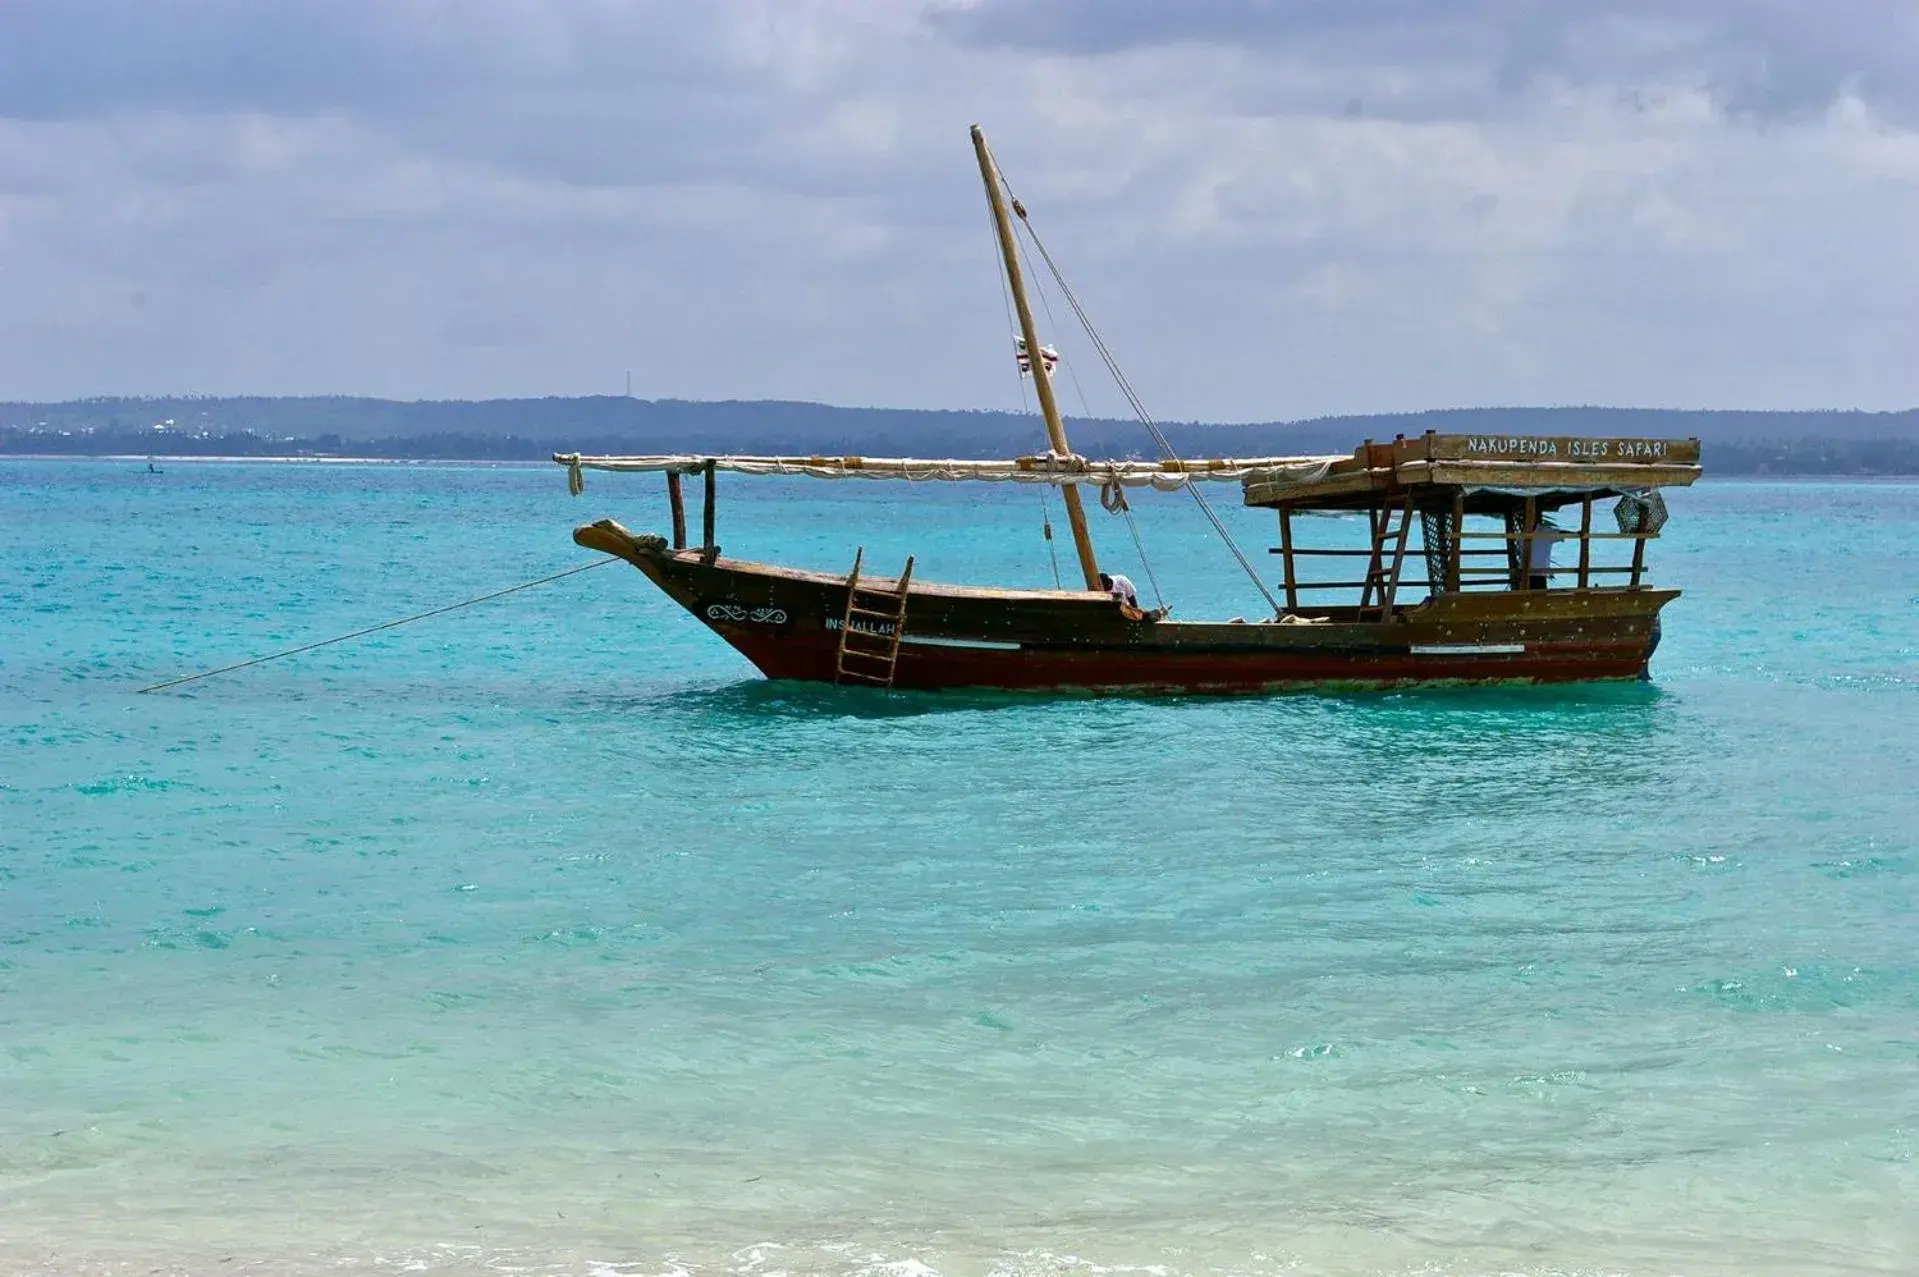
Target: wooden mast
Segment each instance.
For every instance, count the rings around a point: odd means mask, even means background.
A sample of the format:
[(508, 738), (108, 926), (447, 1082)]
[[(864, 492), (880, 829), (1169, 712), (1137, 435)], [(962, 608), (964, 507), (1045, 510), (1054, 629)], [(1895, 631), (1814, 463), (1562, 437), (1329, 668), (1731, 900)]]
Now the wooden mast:
[[(975, 124), (970, 131), (986, 190), (1041, 409), (1053, 452), (1063, 455), (1072, 455), (1045, 365), (1035, 324), (1024, 290), (1016, 244), (995, 166), (981, 128)], [(1063, 500), (1088, 591), (1101, 591), (1100, 576), (1077, 484), (1062, 485)]]

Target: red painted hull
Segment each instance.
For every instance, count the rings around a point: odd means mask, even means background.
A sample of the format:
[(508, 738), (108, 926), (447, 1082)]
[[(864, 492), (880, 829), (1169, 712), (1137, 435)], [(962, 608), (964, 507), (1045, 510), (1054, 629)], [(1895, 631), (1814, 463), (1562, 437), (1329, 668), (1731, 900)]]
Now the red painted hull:
[[(988, 590), (913, 582), (893, 681), (896, 688), (1241, 694), (1313, 687), (1387, 687), (1443, 683), (1570, 682), (1642, 679), (1658, 635), (1657, 612), (1677, 591), (1646, 589), (1546, 590), (1441, 596), (1397, 611), (1385, 620), (1330, 609), (1319, 623), (1226, 624), (1129, 619), (1112, 599), (1082, 592)], [(575, 531), (579, 543), (627, 559), (770, 678), (836, 682), (839, 632), (847, 601), (847, 578), (668, 550), (655, 537), (633, 537), (615, 524), (599, 523)], [(863, 584), (883, 590), (892, 583), (863, 578)]]
[[(1309, 687), (1384, 687), (1465, 682), (1567, 682), (1638, 679), (1645, 671), (1645, 644), (1536, 648), (1524, 656), (1491, 656), (1478, 659), (1226, 649), (1207, 651), (1050, 650), (1027, 648), (1012, 652), (917, 648), (903, 643), (894, 680), (895, 688), (929, 690), (972, 688), (1207, 694), (1249, 694)], [(837, 643), (831, 638), (769, 637), (715, 627), (716, 631), (769, 678), (835, 682)]]

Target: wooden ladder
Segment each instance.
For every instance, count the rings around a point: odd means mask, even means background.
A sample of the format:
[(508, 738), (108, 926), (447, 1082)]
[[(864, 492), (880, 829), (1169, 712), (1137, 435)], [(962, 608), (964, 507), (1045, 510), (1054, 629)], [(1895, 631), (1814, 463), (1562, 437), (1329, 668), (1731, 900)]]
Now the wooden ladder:
[[(847, 603), (841, 626), (836, 663), (836, 682), (892, 688), (900, 644), (903, 635), (909, 585), (914, 564), (913, 556), (909, 556), (894, 589), (876, 589), (860, 585), (864, 547), (859, 548), (849, 579)], [(855, 620), (871, 625), (872, 629), (855, 628)]]

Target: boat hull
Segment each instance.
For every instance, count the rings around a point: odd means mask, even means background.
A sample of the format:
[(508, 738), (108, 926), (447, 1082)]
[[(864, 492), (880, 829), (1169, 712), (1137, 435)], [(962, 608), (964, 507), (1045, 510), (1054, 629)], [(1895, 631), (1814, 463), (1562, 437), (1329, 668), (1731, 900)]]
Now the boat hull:
[[(1323, 620), (1248, 624), (1156, 621), (1131, 614), (1102, 593), (964, 588), (914, 580), (909, 589), (893, 684), (896, 688), (1231, 694), (1311, 688), (1514, 682), (1563, 683), (1643, 678), (1658, 635), (1657, 613), (1678, 591), (1643, 588), (1493, 592), (1445, 595), (1361, 621), (1351, 609), (1328, 609)], [(835, 682), (848, 578), (735, 560), (697, 550), (670, 550), (659, 537), (633, 535), (608, 520), (575, 530), (577, 543), (626, 559), (769, 678)], [(863, 575), (862, 587), (885, 591), (895, 583)]]

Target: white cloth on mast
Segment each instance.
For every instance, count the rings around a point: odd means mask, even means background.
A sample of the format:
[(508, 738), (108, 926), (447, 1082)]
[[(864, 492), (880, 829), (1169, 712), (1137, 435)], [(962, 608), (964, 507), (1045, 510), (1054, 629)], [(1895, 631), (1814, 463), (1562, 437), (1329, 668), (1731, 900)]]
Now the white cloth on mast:
[[(1024, 337), (1015, 336), (1016, 359), (1020, 373), (1024, 376), (1031, 374), (1031, 362)], [(1050, 377), (1059, 361), (1060, 356), (1055, 348), (1049, 345), (1041, 344), (1040, 352), (1047, 373)]]

